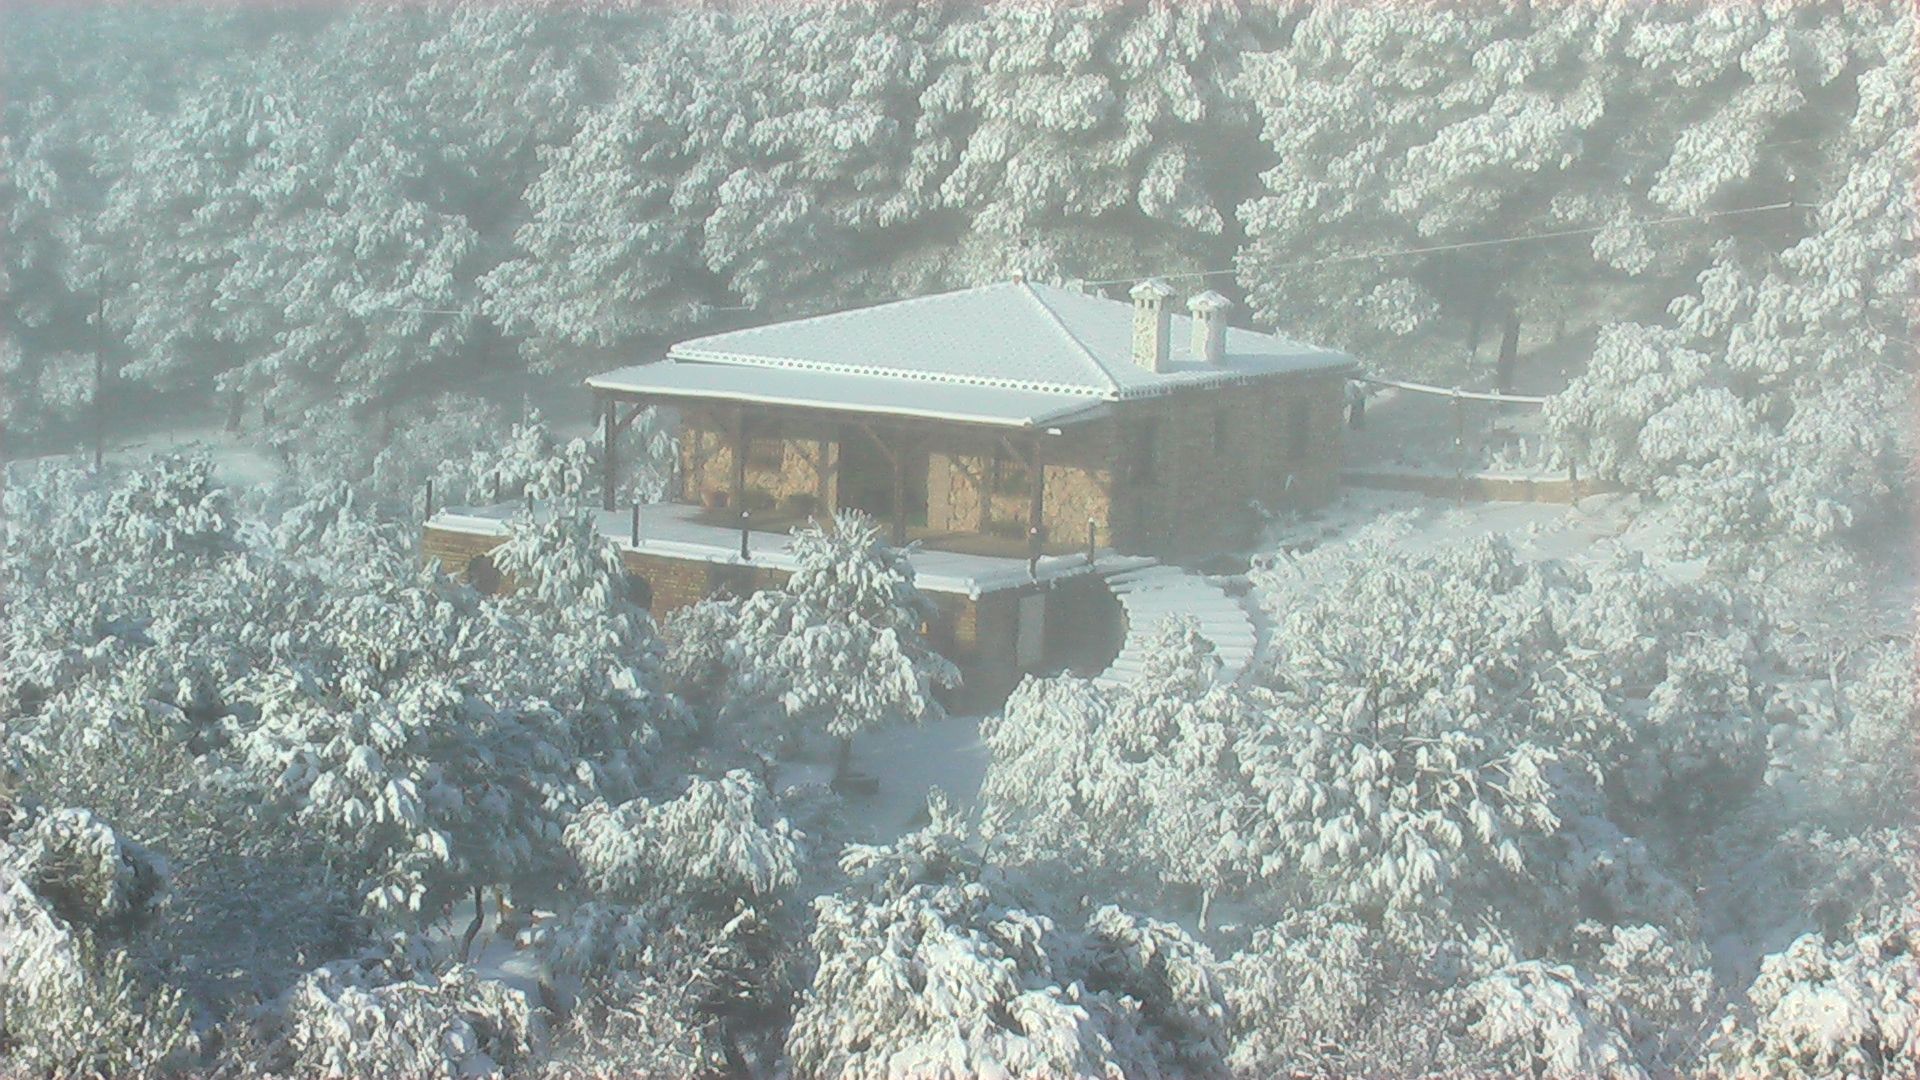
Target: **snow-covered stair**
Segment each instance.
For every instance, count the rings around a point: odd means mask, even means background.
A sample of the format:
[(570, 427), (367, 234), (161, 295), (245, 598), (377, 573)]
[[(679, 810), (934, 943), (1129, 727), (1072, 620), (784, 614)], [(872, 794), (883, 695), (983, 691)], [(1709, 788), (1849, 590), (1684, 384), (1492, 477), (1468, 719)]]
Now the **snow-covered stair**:
[(1196, 621), (1200, 634), (1212, 642), (1223, 665), (1218, 676), (1228, 683), (1239, 679), (1252, 659), (1256, 645), (1256, 630), (1240, 602), (1204, 577), (1174, 566), (1159, 564), (1106, 577), (1105, 582), (1121, 604), (1128, 624), (1124, 646), (1109, 667), (1095, 678), (1099, 683), (1114, 684), (1130, 681), (1141, 672), (1146, 649), (1163, 619), (1173, 615), (1184, 615)]

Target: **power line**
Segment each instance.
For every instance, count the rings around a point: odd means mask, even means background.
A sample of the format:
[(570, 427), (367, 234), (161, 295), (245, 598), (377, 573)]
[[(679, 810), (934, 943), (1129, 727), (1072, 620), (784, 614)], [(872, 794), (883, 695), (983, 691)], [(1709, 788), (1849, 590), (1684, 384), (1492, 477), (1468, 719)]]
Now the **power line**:
[[(1735, 217), (1794, 208), (1818, 209), (1813, 205), (1789, 200), (1779, 203), (1692, 215), (1680, 215), (1518, 235), (1332, 256), (1289, 264), (1291, 268), (1307, 268), (1342, 263), (1474, 249), (1594, 234), (1615, 228), (1649, 227), (1683, 223), (1705, 224), (1716, 218)], [(1091, 287), (1126, 284), (1149, 278), (1186, 279), (1236, 275), (1238, 268), (1199, 271), (1147, 273), (1125, 278), (1078, 281), (1079, 285)], [(406, 314), (480, 317), (479, 310), (372, 306), (369, 310)], [(293, 303), (262, 297), (222, 296), (215, 302), (219, 303), (290, 307)], [(713, 306), (712, 311), (760, 310), (756, 305)]]
[[(1730, 217), (1794, 208), (1816, 208), (1811, 204), (1786, 201), (1780, 203), (1693, 215), (1679, 215), (1670, 217), (1610, 223), (1603, 225), (1399, 249), (1386, 249), (1370, 252), (1330, 256), (1288, 265), (1302, 268), (1348, 262), (1480, 248), (1599, 233), (1614, 228), (1644, 227), (1682, 223), (1706, 223), (1715, 218)], [(1144, 274), (1133, 277), (1080, 282), (1089, 286), (1125, 284), (1153, 277), (1172, 279), (1233, 275), (1238, 273), (1238, 267), (1203, 271)]]
[[(478, 316), (481, 312), (465, 309), (445, 309), (418, 307), (397, 307), (377, 305), (365, 305), (366, 309), (390, 313), (468, 316)], [(278, 300), (266, 297), (257, 297), (222, 295), (214, 299), (214, 304), (249, 304), (284, 308), (290, 308), (304, 301), (298, 300)], [(326, 302), (339, 307), (356, 306), (333, 301)]]

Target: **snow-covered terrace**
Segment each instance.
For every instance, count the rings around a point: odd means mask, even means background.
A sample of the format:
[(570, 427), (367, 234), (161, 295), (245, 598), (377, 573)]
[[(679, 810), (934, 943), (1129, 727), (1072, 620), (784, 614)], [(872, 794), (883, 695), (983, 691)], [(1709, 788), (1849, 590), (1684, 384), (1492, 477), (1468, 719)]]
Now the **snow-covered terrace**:
[[(747, 530), (747, 559), (741, 557), (741, 530), (698, 521), (701, 508), (685, 504), (663, 503), (641, 507), (639, 543), (633, 542), (631, 510), (595, 511), (598, 530), (628, 551), (675, 559), (791, 570), (797, 568), (788, 533)], [(1099, 548), (1091, 561), (1085, 551), (1041, 556), (1033, 566), (1026, 559), (917, 548), (908, 553), (918, 587), (927, 592), (956, 594), (976, 599), (988, 593), (1093, 574), (1103, 576), (1156, 565), (1154, 558), (1123, 555)], [(468, 534), (506, 536), (508, 519), (528, 511), (523, 503), (482, 507), (453, 507), (434, 513), (426, 527)], [(549, 508), (536, 505), (533, 511), (543, 521), (552, 513)]]

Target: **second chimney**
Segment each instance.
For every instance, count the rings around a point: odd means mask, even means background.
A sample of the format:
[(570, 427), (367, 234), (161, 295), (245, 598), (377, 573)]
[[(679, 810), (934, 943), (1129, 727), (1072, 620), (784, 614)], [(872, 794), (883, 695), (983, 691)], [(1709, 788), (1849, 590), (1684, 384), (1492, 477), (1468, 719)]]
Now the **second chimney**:
[(1226, 313), (1232, 302), (1218, 292), (1208, 290), (1191, 297), (1187, 305), (1192, 318), (1191, 351), (1195, 359), (1212, 366), (1219, 366), (1224, 362), (1226, 325)]
[(1132, 359), (1138, 366), (1156, 373), (1167, 371), (1170, 358), (1171, 313), (1168, 309), (1168, 302), (1176, 293), (1164, 279), (1155, 278), (1141, 282), (1129, 292), (1134, 303)]

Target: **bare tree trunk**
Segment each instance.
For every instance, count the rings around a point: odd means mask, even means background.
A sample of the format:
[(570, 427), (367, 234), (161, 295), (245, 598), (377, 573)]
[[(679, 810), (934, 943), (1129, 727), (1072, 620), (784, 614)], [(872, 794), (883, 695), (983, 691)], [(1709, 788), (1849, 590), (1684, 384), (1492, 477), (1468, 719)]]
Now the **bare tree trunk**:
[(104, 289), (97, 294), (94, 343), (95, 379), (93, 390), (94, 436), (93, 466), (96, 473), (100, 471), (103, 465), (104, 441), (106, 436), (105, 387), (106, 375), (105, 356)]
[(484, 919), (483, 898), (483, 887), (477, 885), (473, 891), (474, 914), (473, 919), (466, 931), (462, 940), (461, 957), (462, 963), (469, 962), (473, 943), (482, 928)]
[(836, 788), (845, 780), (850, 770), (852, 743), (851, 736), (842, 736), (839, 741), (833, 784)]
[(1508, 393), (1513, 389), (1520, 328), (1520, 319), (1517, 308), (1509, 311), (1496, 365), (1496, 390), (1501, 393)]
[(1485, 315), (1488, 304), (1488, 294), (1483, 290), (1475, 301), (1470, 317), (1468, 333), (1469, 361), (1477, 359), (1478, 349), (1483, 331)]

